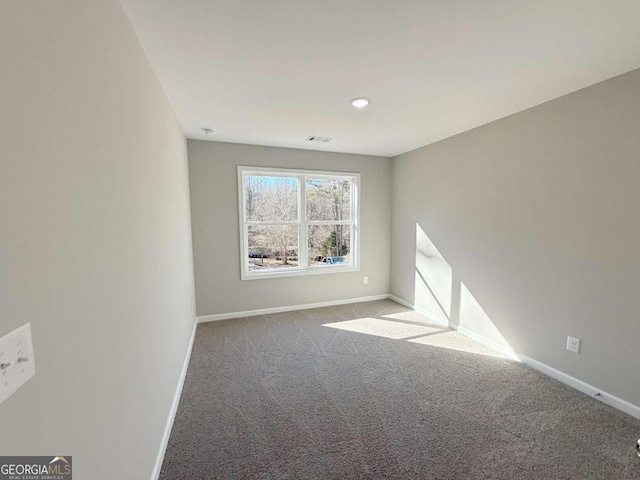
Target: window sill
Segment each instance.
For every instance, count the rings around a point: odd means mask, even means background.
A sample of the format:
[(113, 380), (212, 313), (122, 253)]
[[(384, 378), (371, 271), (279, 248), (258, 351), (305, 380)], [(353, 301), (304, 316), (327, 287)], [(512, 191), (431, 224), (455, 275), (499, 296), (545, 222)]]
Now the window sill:
[(243, 272), (241, 276), (241, 280), (258, 280), (276, 278), (291, 277), (306, 276), (322, 274), (333, 274), (360, 271), (360, 267), (351, 265), (343, 266), (337, 266), (323, 267), (309, 267), (302, 269), (298, 268), (284, 269), (277, 271), (255, 273), (253, 272)]

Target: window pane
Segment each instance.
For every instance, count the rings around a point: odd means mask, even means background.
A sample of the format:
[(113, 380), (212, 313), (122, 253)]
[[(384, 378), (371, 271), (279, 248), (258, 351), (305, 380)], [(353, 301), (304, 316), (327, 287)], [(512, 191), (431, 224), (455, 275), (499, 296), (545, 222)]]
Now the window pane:
[(350, 226), (340, 225), (310, 225), (308, 228), (308, 243), (309, 265), (351, 264)]
[(248, 226), (248, 242), (249, 270), (254, 271), (263, 271), (269, 269), (298, 267), (298, 241), (299, 227), (290, 225)]
[(351, 221), (351, 182), (348, 180), (326, 179), (320, 178), (306, 178), (306, 209), (307, 219), (313, 221)]
[(298, 221), (298, 177), (289, 177), (258, 175), (246, 175), (244, 179), (246, 214), (246, 219), (250, 221)]

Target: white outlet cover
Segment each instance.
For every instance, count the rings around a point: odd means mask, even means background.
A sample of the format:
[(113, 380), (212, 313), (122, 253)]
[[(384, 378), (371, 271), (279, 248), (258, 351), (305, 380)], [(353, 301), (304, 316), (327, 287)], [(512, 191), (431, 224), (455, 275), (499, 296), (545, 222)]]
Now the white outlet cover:
[(580, 339), (574, 337), (568, 336), (567, 339), (567, 343), (566, 348), (567, 350), (578, 354), (580, 351)]
[(30, 323), (26, 323), (10, 332), (0, 338), (0, 405), (30, 379), (36, 374)]

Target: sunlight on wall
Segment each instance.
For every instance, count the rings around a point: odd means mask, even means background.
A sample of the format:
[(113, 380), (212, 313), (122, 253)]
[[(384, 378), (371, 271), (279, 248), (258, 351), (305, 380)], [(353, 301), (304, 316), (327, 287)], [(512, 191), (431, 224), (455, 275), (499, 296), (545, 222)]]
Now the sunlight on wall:
[[(419, 313), (408, 311), (382, 315), (378, 318), (366, 317), (329, 323), (322, 326), (339, 330), (381, 337), (394, 340), (403, 340), (413, 343), (431, 347), (443, 348), (499, 358), (518, 359), (504, 337), (489, 316), (464, 283), (459, 280), (459, 274), (455, 275), (451, 266), (445, 259), (419, 224), (416, 224), (415, 281), (414, 306)], [(435, 323), (439, 322), (452, 326), (453, 330)]]
[(460, 309), (460, 313), (459, 326), (469, 330), (478, 335), (507, 349), (511, 349), (511, 347), (490, 318), (463, 282), (461, 282)]
[[(415, 308), (434, 319), (445, 320), (453, 328), (481, 342), (490, 347), (497, 349), (509, 358), (517, 359), (516, 354), (489, 316), (464, 283), (459, 280), (459, 274), (455, 275), (451, 266), (444, 258), (420, 225), (416, 222), (415, 284), (414, 302)], [(446, 337), (436, 338), (415, 339), (416, 342), (437, 346), (438, 342), (444, 342)]]
[(416, 224), (415, 283), (415, 291), (414, 304), (424, 310), (441, 319), (447, 320), (451, 319), (452, 281), (452, 269), (420, 226)]

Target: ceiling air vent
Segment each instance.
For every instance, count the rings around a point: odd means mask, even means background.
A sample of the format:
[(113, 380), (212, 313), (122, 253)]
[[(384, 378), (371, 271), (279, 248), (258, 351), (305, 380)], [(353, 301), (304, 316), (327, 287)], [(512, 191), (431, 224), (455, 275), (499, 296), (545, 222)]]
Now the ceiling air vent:
[(325, 137), (315, 136), (311, 136), (307, 138), (306, 141), (311, 142), (327, 143), (331, 141), (332, 139), (333, 138)]

